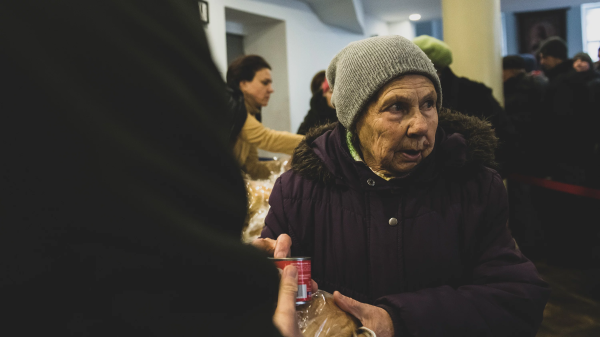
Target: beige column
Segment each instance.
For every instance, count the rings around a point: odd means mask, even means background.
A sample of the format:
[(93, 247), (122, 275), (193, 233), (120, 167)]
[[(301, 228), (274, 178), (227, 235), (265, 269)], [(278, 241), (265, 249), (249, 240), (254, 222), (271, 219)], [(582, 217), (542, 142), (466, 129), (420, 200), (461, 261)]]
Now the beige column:
[(502, 38), (500, 0), (442, 0), (444, 42), (451, 47), (453, 54), (453, 63), (449, 66), (458, 76), (465, 77), (483, 83), (492, 89), (494, 97), (503, 105), (502, 59)]

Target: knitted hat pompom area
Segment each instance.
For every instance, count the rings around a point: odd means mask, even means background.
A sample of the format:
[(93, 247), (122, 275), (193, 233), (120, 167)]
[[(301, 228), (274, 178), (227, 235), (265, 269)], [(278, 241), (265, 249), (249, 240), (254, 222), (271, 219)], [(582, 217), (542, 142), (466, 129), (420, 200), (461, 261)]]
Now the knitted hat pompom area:
[(350, 130), (356, 118), (375, 94), (390, 81), (403, 75), (413, 74), (422, 75), (430, 79), (434, 86), (438, 96), (437, 109), (441, 111), (442, 101), (441, 85), (434, 66), (430, 59), (419, 47), (409, 40), (400, 36), (380, 36), (362, 40), (351, 43), (337, 54), (330, 63), (326, 74), (327, 80), (333, 92), (331, 101), (336, 109), (339, 121), (346, 129)]

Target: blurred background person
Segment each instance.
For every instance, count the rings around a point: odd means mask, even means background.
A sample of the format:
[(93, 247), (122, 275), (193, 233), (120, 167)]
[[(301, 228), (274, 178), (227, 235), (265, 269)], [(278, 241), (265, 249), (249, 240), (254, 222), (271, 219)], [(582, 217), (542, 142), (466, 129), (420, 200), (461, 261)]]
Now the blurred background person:
[(518, 55), (511, 55), (503, 58), (503, 74), (505, 107), (505, 111), (507, 116), (515, 130), (514, 145), (510, 150), (511, 154), (506, 165), (511, 166), (511, 170), (523, 173), (532, 171), (531, 165), (535, 164), (535, 154), (536, 126), (535, 119), (540, 118), (542, 113), (541, 108), (542, 100), (546, 84), (543, 80), (535, 76), (528, 75), (524, 58)]
[(543, 41), (537, 53), (539, 57), (541, 66), (549, 82), (553, 82), (560, 75), (568, 72), (572, 69), (573, 63), (572, 61), (568, 59), (567, 46), (565, 41), (558, 37), (552, 37)]
[[(537, 121), (542, 129), (539, 150), (542, 154), (540, 161), (540, 172), (542, 176), (554, 181), (582, 187), (593, 187), (598, 180), (597, 160), (598, 136), (597, 127), (599, 120), (600, 74), (590, 68), (586, 71), (576, 71), (574, 64), (581, 70), (588, 68), (587, 55), (577, 54), (575, 61), (566, 59), (567, 49), (563, 41), (557, 38), (551, 38), (540, 47), (540, 54), (546, 73), (550, 80), (542, 103), (543, 115)], [(594, 199), (580, 196), (576, 193), (566, 193), (543, 189), (533, 189), (533, 198), (544, 228), (544, 233), (547, 249), (546, 254), (553, 263), (574, 266), (589, 266), (598, 259), (600, 252), (593, 253), (597, 238), (598, 217), (595, 211)]]
[[(338, 121), (336, 112), (331, 103), (331, 99), (332, 91), (328, 83), (326, 78), (323, 77), (320, 86), (317, 90), (313, 91), (313, 95), (310, 102), (310, 109), (304, 119), (299, 128), (297, 133), (304, 136), (311, 128), (322, 125)], [(321, 80), (321, 73), (325, 72), (323, 71), (316, 74), (311, 84), (311, 89), (314, 89), (315, 80)]]
[[(537, 76), (528, 75), (524, 58), (518, 55), (511, 55), (503, 58), (503, 73), (505, 104), (505, 111), (515, 129), (515, 139), (514, 146), (509, 149), (510, 154), (506, 163), (512, 173), (525, 174), (534, 174), (538, 156), (537, 151), (538, 144), (537, 140), (539, 131), (536, 119), (543, 118), (541, 108), (542, 98), (546, 83)], [(510, 212), (509, 223), (512, 233), (524, 253), (535, 257), (539, 256), (539, 248), (542, 238), (542, 233), (537, 215), (532, 203), (530, 185), (514, 180), (510, 180), (507, 185)]]
[(264, 127), (260, 121), (262, 107), (267, 106), (271, 95), (274, 91), (272, 84), (271, 67), (260, 55), (248, 55), (239, 58), (232, 62), (227, 71), (227, 83), (232, 90), (242, 92), (247, 112), (246, 119), (238, 135), (233, 149), (234, 155), (242, 169), (246, 173), (253, 179), (266, 179), (273, 173), (279, 173), (282, 168), (282, 161), (260, 161), (258, 155), (258, 148), (272, 152), (283, 153), (291, 155), (293, 151), (303, 138), (302, 136), (283, 131), (277, 131)]
[(326, 78), (326, 74), (325, 70), (321, 70), (314, 75), (312, 80), (311, 81), (311, 92), (313, 95), (318, 91), (322, 89), (322, 86), (323, 82)]
[[(594, 63), (594, 67), (596, 70), (600, 70), (600, 60), (598, 61)], [(600, 47), (598, 50), (598, 58), (600, 59)]]
[(229, 148), (224, 84), (211, 56), (195, 2), (172, 0), (151, 3), (139, 0), (61, 0), (41, 4), (31, 0), (0, 1), (0, 66), (4, 91), (0, 132), (3, 160), (1, 175), (0, 295), (3, 314), (3, 329), (16, 336), (54, 335), (59, 336), (244, 336), (292, 336), (295, 321), (282, 309), (294, 307), (295, 296), (293, 271), (284, 272), (280, 300), (288, 299), (276, 311), (278, 271), (259, 251), (238, 241), (247, 206), (243, 179)]
[(573, 58), (573, 69), (578, 72), (583, 72), (594, 71), (594, 64), (591, 58), (588, 54), (584, 52), (581, 52), (576, 54)]
[(505, 177), (508, 173), (505, 166), (509, 156), (507, 150), (514, 139), (514, 129), (510, 124), (505, 112), (493, 95), (491, 89), (483, 84), (454, 74), (450, 67), (453, 60), (452, 51), (446, 43), (428, 35), (421, 35), (412, 41), (421, 48), (433, 63), (439, 76), (444, 94), (443, 107), (455, 110), (467, 115), (489, 120), (492, 125), (501, 144), (496, 153), (496, 159), (500, 166), (499, 172)]

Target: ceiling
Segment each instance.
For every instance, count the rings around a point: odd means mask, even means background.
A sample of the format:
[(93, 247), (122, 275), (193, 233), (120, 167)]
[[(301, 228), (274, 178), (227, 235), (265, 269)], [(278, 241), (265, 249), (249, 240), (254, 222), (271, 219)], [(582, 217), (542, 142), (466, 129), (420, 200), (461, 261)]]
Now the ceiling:
[[(365, 14), (389, 22), (403, 21), (408, 19), (409, 14), (421, 14), (423, 20), (427, 20), (441, 18), (442, 14), (441, 7), (441, 0), (362, 0), (362, 2)], [(586, 3), (600, 1), (600, 0), (505, 0), (501, 0), (501, 11), (510, 12), (527, 11), (571, 6)]]
[(414, 14), (419, 14), (422, 16), (422, 20), (428, 20), (442, 17), (441, 16), (441, 0), (364, 0), (362, 1), (365, 14), (382, 20), (388, 22), (404, 21), (407, 20), (409, 15)]

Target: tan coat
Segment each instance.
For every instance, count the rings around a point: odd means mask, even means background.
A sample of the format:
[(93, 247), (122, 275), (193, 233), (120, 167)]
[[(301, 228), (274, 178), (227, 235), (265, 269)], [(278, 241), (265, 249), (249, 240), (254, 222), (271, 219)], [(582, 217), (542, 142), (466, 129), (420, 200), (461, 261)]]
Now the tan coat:
[(278, 172), (281, 168), (281, 162), (275, 161), (261, 162), (258, 158), (258, 148), (271, 152), (282, 153), (291, 155), (304, 136), (282, 131), (277, 131), (267, 128), (253, 116), (260, 111), (247, 104), (246, 105), (248, 115), (247, 119), (238, 137), (233, 150), (234, 155), (244, 172), (248, 173), (252, 179), (266, 179), (270, 176), (271, 172)]

